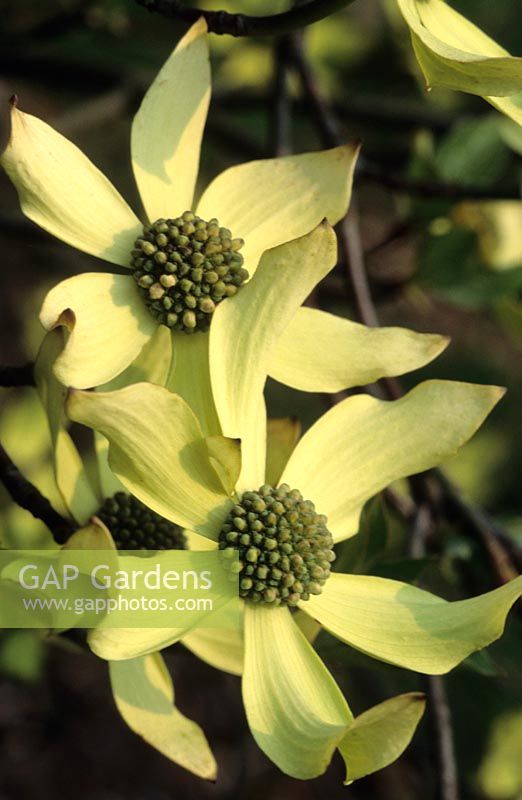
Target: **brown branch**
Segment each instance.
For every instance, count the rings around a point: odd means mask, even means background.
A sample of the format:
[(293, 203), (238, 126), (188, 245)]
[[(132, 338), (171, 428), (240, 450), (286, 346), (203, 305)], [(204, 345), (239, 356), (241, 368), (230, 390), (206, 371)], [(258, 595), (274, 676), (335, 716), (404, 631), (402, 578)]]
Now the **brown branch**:
[(291, 142), (292, 138), (291, 113), (291, 101), (288, 89), (288, 55), (289, 37), (283, 36), (277, 39), (273, 49), (274, 71), (272, 96), (270, 105), (269, 126), (269, 157), (280, 157), (290, 154), (292, 150)]
[(461, 494), (441, 470), (433, 470), (432, 474), (442, 490), (448, 511), (457, 515), (466, 527), (472, 531), (480, 540), (488, 556), (499, 583), (504, 584), (517, 577), (519, 573), (513, 563), (505, 543), (505, 536), (495, 523), (480, 509), (464, 500)]
[[(448, 702), (444, 680), (441, 676), (427, 675), (425, 679), (429, 702), (428, 707), (431, 714), (436, 739), (438, 762), (439, 794), (440, 800), (459, 800), (458, 774), (450, 707)], [(427, 551), (427, 543), (434, 527), (434, 522), (429, 503), (420, 503), (413, 520), (412, 533), (409, 549), (412, 558), (425, 558)]]
[(192, 23), (201, 17), (205, 18), (209, 31), (220, 35), (227, 34), (236, 37), (266, 35), (280, 35), (304, 27), (320, 20), (349, 5), (354, 0), (310, 0), (304, 5), (297, 6), (281, 13), (268, 16), (254, 16), (243, 14), (233, 14), (223, 10), (215, 11), (187, 7), (181, 0), (137, 0), (138, 4), (150, 11), (158, 13), (166, 17)]
[(76, 528), (72, 521), (64, 517), (55, 510), (47, 498), (29, 481), (24, 477), (1, 445), (0, 446), (0, 480), (15, 503), (32, 514), (36, 518), (41, 520), (48, 528), (52, 534), (55, 541), (59, 544), (66, 542)]
[(428, 690), (429, 703), (436, 734), (439, 769), (439, 786), (440, 800), (459, 800), (458, 774), (454, 743), (454, 739), (450, 706), (448, 701), (444, 679), (437, 674), (426, 678)]
[(21, 366), (12, 366), (0, 365), (0, 387), (35, 386), (34, 371), (34, 362), (29, 362)]
[[(358, 212), (353, 198), (350, 211), (338, 227), (340, 249), (344, 256), (355, 301), (358, 318), (366, 325), (374, 327), (379, 324), (375, 307), (372, 300), (365, 265), (359, 227)], [(324, 144), (327, 147), (334, 147), (343, 143), (340, 127), (336, 118), (317, 86), (310, 65), (304, 54), (302, 40), (294, 35), (290, 44), (290, 52), (301, 81), (304, 93)]]

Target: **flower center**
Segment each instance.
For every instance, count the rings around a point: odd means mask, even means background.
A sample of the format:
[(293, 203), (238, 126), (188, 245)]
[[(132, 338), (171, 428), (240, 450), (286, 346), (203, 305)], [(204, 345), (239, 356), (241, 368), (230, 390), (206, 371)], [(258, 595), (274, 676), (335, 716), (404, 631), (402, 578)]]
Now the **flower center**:
[(187, 549), (187, 542), (183, 529), (152, 511), (134, 497), (123, 492), (117, 492), (114, 496), (106, 499), (96, 515), (109, 529), (118, 550), (152, 550)]
[(243, 257), (239, 252), (245, 242), (240, 238), (233, 239), (230, 230), (220, 227), (216, 218), (208, 222), (187, 211), (175, 219), (160, 219), (150, 225), (144, 225), (142, 236), (136, 240), (132, 254), (131, 267), (140, 292), (149, 310), (158, 322), (178, 331), (189, 333), (208, 330), (213, 311), (224, 298), (234, 295), (248, 277), (248, 271), (243, 268)]
[(265, 484), (256, 492), (245, 492), (226, 518), (219, 535), (219, 549), (232, 555), (239, 550), (239, 590), (240, 596), (251, 601), (294, 606), (300, 601), (320, 593), (330, 573), (330, 565), (335, 559), (332, 536), (326, 526), (326, 517), (317, 513), (312, 502), (303, 499), (301, 493), (285, 484), (281, 484), (277, 489)]

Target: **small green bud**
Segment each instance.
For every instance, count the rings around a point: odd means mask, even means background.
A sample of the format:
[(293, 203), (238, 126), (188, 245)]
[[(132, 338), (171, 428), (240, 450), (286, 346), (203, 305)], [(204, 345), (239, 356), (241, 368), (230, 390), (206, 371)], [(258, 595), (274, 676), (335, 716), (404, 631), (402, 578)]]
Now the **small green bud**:
[(175, 275), (165, 274), (160, 277), (160, 282), (163, 287), (168, 289), (176, 285), (177, 281)]
[(165, 290), (160, 283), (155, 283), (148, 289), (149, 297), (153, 300), (158, 300), (162, 298), (165, 294)]
[(195, 329), (197, 324), (196, 316), (192, 310), (186, 310), (183, 315), (183, 325), (188, 329)]
[(199, 307), (203, 313), (212, 314), (216, 306), (214, 302), (208, 297), (203, 297), (199, 302)]

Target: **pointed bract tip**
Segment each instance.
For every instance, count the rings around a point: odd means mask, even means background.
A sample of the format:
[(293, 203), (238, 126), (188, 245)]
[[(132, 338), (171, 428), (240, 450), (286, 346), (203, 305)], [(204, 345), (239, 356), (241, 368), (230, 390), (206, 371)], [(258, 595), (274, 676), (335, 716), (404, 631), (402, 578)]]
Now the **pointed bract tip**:
[(410, 696), (412, 700), (426, 702), (427, 698), (427, 697), (426, 693), (422, 692), (413, 692), (409, 693), (409, 697)]
[(10, 96), (9, 100), (9, 104), (12, 109), (18, 107), (18, 105), (19, 99), (17, 94), (14, 93)]

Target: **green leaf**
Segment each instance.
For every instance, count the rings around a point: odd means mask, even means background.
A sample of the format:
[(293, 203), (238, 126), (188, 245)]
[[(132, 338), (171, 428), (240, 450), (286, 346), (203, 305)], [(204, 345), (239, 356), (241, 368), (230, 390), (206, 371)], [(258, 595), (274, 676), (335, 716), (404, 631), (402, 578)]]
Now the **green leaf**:
[(498, 677), (500, 672), (497, 666), (487, 651), (486, 649), (472, 654), (466, 658), (462, 664), (462, 666), (486, 677)]
[(416, 581), (433, 559), (427, 558), (405, 558), (403, 559), (397, 559), (378, 562), (371, 570), (371, 574), (381, 577), (393, 579), (401, 581)]
[(387, 543), (388, 524), (384, 504), (380, 495), (367, 502), (363, 510), (358, 534), (342, 543), (339, 548), (338, 555), (334, 564), (334, 570), (338, 572), (361, 573), (368, 572), (379, 556), (385, 551)]
[(508, 163), (508, 151), (502, 139), (498, 123), (498, 118), (493, 114), (477, 120), (467, 120), (457, 123), (442, 140), (437, 149), (435, 157), (435, 163), (439, 177), (447, 181), (466, 185), (491, 186), (501, 177)]

